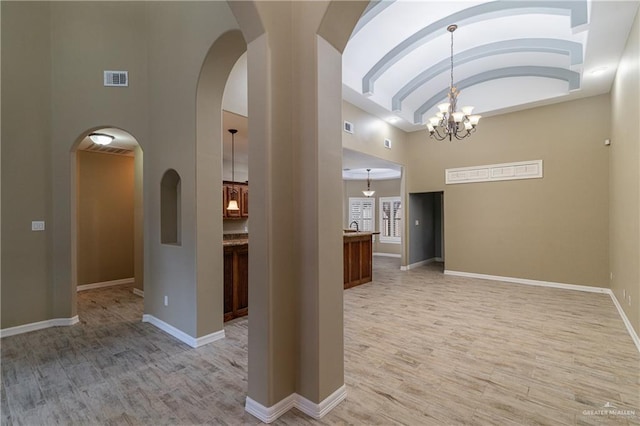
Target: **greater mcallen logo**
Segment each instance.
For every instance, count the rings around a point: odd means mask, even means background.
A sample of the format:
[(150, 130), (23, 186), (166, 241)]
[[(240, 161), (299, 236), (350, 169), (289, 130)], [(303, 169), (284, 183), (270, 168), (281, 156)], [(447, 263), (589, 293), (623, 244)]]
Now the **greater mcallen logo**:
[(619, 409), (614, 405), (607, 401), (600, 409), (592, 410), (583, 410), (582, 414), (590, 416), (635, 416), (636, 413), (635, 410)]

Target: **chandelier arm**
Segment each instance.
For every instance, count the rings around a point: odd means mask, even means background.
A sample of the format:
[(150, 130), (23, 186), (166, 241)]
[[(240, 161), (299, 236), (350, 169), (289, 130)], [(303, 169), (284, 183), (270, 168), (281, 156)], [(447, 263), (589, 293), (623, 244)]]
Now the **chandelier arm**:
[(464, 132), (460, 132), (460, 134), (456, 133), (455, 135), (458, 140), (460, 140), (464, 139), (469, 136), (470, 136), (471, 133), (467, 130), (465, 128)]
[(445, 139), (447, 135), (441, 135), (438, 129), (436, 127), (432, 133), (430, 131), (430, 136), (435, 139), (439, 141), (441, 141)]

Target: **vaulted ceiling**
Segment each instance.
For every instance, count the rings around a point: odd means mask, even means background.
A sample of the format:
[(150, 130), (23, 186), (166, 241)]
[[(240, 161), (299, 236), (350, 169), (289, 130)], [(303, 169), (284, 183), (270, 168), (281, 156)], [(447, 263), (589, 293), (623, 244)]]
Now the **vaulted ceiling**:
[(474, 113), (488, 115), (600, 94), (609, 92), (638, 6), (638, 1), (536, 0), (501, 0), (488, 2), (383, 0), (371, 2), (363, 14), (343, 54), (343, 97), (348, 101), (384, 119), (400, 119), (393, 124), (407, 131), (423, 129), (423, 123), (437, 111), (436, 105), (445, 100), (450, 83), (451, 34), (446, 29), (451, 24), (458, 24), (458, 29), (454, 33), (454, 83), (460, 91), (458, 106), (475, 105)]

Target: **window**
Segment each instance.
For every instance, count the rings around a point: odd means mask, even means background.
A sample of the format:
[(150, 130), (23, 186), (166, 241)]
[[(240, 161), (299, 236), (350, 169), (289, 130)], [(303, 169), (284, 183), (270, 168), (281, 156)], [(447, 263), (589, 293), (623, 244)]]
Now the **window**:
[(400, 244), (401, 242), (401, 229), (402, 225), (401, 218), (401, 202), (400, 197), (380, 197), (380, 242)]
[(355, 221), (358, 225), (358, 230), (370, 232), (374, 232), (375, 226), (375, 198), (353, 197), (349, 197), (349, 222), (350, 224)]

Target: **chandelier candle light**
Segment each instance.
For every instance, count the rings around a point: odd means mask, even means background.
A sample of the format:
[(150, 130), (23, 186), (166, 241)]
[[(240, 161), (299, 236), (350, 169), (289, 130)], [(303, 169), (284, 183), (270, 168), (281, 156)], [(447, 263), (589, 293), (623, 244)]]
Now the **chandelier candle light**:
[(427, 127), (431, 137), (439, 141), (441, 141), (447, 138), (451, 141), (454, 136), (457, 140), (461, 140), (469, 136), (474, 132), (481, 117), (480, 115), (471, 115), (474, 106), (464, 106), (461, 111), (457, 111), (457, 98), (460, 93), (454, 85), (453, 70), (453, 33), (458, 28), (456, 24), (452, 24), (446, 28), (451, 34), (451, 82), (448, 97), (449, 102), (443, 103), (438, 105), (439, 112), (435, 116), (430, 118)]
[(228, 203), (227, 210), (231, 210), (235, 211), (239, 210), (239, 207), (237, 199), (237, 191), (235, 188), (235, 180), (234, 167), (235, 159), (234, 161), (235, 154), (234, 156), (235, 134), (239, 131), (236, 129), (228, 129), (229, 133), (231, 133), (232, 137), (232, 185), (231, 198)]

